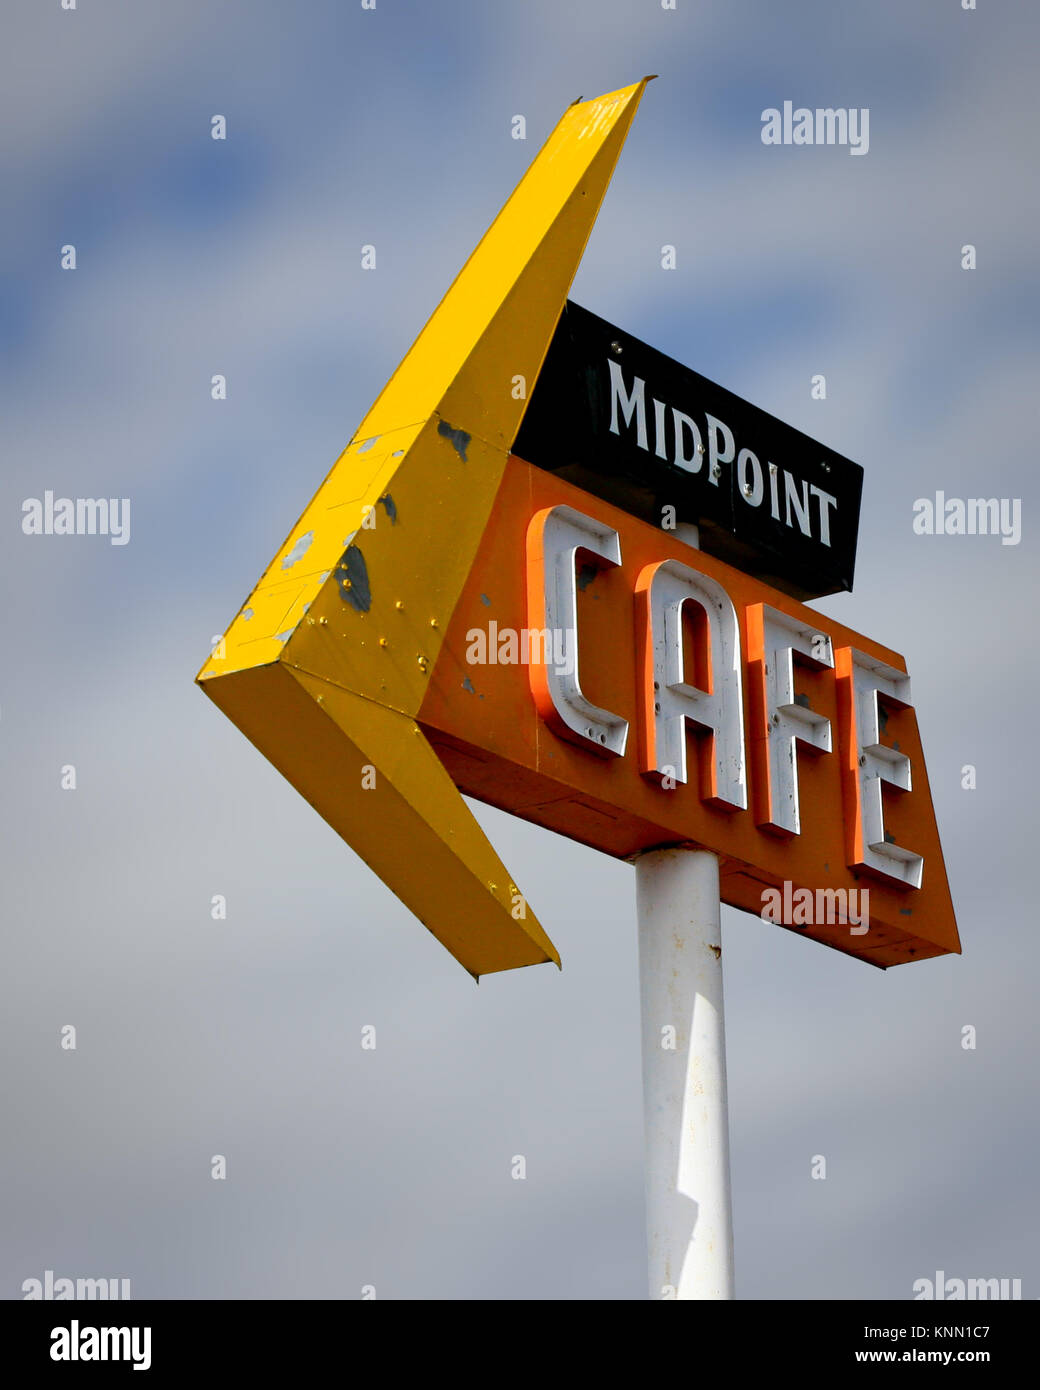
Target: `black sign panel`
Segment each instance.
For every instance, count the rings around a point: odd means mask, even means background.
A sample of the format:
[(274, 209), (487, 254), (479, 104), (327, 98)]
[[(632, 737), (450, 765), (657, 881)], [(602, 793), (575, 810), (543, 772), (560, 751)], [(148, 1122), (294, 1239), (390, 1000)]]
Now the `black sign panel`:
[(702, 549), (802, 600), (852, 588), (863, 473), (861, 467), (575, 304), (568, 301), (537, 380), (513, 452), (666, 530), (684, 522), (698, 524)]

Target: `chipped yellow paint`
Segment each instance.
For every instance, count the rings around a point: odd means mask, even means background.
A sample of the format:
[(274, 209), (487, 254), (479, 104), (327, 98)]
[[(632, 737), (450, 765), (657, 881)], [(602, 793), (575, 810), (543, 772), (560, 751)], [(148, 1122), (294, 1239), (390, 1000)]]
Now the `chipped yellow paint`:
[(390, 432), (374, 446), (365, 435), (349, 444), (288, 536), (225, 634), (223, 659), (211, 656), (200, 671), (199, 681), (278, 660), (287, 641), (321, 590), (350, 543), (366, 519), (365, 507), (374, 508), (375, 523), (379, 525), (379, 498), (384, 495), (399, 466), (422, 430), (421, 423)]
[(416, 720), (451, 619), (481, 543), (526, 403), (512, 388), (519, 375), (532, 390), (647, 78), (639, 84), (570, 106), (452, 285), (197, 677), (206, 692), (474, 976), (560, 958), (462, 799)]
[(466, 462), (441, 430), (437, 415), (424, 426), (415, 447), (408, 452), (387, 489), (396, 519), (391, 521), (384, 506), (377, 506), (374, 528), (358, 530), (353, 544), (363, 558), (370, 583), (370, 608), (363, 614), (345, 602), (334, 576), (322, 586), (310, 609), (310, 616), (327, 618), (327, 625), (300, 626), (287, 644), (286, 657), (293, 665), (412, 716), (418, 713), (429, 684), (429, 674), (442, 648), (444, 633), (469, 573), (497, 494), (507, 455), (474, 436), (466, 446)]

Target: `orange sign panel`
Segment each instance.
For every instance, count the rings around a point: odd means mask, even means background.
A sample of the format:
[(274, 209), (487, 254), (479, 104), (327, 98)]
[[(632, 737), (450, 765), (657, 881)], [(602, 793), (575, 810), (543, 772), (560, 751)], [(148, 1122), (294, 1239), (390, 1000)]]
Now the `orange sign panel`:
[[(510, 456), (488, 526), (449, 627), (417, 720), (461, 791), (622, 859), (664, 845), (690, 844), (720, 855), (723, 900), (883, 967), (960, 949), (905, 664), (897, 654), (728, 565), (514, 456)], [(573, 610), (559, 589), (573, 572)]]

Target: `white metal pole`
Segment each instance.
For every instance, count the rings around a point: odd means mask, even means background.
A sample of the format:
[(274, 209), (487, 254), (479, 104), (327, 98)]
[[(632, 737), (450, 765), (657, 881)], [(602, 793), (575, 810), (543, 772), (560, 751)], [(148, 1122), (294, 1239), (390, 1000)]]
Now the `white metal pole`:
[(644, 1101), (646, 1194), (650, 1298), (726, 1299), (733, 1298), (733, 1248), (730, 1186), (718, 857), (710, 852), (679, 848), (650, 851), (636, 859)]

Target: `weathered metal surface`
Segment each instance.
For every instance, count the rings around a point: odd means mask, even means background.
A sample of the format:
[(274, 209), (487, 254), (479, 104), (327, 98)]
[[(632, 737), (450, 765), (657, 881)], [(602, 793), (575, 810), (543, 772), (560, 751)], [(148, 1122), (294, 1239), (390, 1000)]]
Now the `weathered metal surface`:
[(527, 398), (515, 383), (534, 384), (644, 86), (645, 81), (569, 108), (382, 392), (198, 676), (202, 687), (473, 975), (560, 959), (415, 721), (442, 650), (444, 637), (485, 532)]
[(651, 1299), (714, 1300), (734, 1297), (733, 1249), (718, 859), (698, 851), (667, 849), (640, 855), (635, 864), (638, 910), (649, 1294)]

